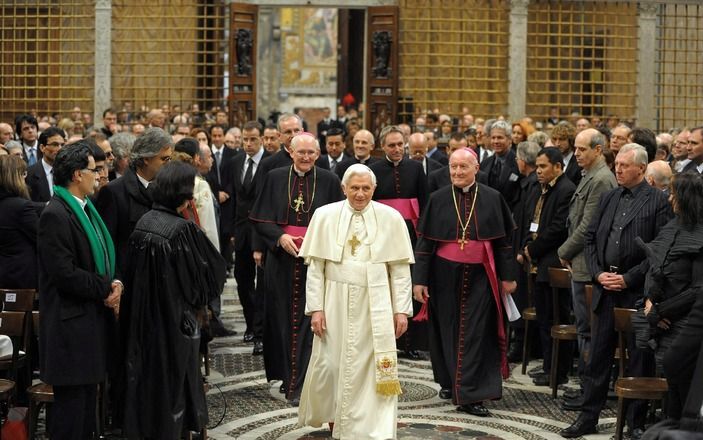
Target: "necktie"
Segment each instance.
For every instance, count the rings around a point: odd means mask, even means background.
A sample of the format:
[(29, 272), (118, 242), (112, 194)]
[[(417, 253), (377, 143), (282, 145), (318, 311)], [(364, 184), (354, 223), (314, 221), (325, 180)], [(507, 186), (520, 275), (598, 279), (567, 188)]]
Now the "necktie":
[(487, 151), (484, 149), (482, 149), (482, 155), (480, 160), (481, 160), (482, 163), (487, 157)]
[(247, 159), (247, 169), (244, 176), (243, 184), (244, 188), (248, 188), (250, 185), (252, 180), (253, 174), (253, 169), (254, 163), (252, 158)]
[(33, 147), (32, 146), (29, 150), (28, 165), (31, 166), (35, 164), (36, 162), (35, 148)]
[(499, 160), (496, 156), (494, 165), (491, 171), (491, 175), (489, 179), (491, 184), (495, 188), (496, 185), (498, 185), (502, 171), (502, 162), (503, 161)]
[(221, 182), (220, 177), (220, 167), (221, 153), (220, 151), (216, 151), (215, 154), (216, 167), (218, 182), (219, 183)]
[(337, 160), (333, 158), (330, 164), (330, 171), (334, 172), (336, 168), (337, 164)]

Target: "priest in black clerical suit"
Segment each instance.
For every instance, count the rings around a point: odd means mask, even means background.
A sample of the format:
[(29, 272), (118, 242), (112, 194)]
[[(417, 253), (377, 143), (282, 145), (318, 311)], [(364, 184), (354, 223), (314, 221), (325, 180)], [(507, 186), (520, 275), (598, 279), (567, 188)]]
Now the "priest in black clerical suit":
[(416, 248), (416, 263), (413, 268), (414, 295), (416, 299), (429, 302), (429, 322), (430, 351), (435, 381), (441, 385), (440, 397), (446, 399), (452, 398), (461, 411), (480, 416), (488, 416), (488, 411), (483, 405), (483, 401), (502, 397), (502, 379), (507, 378), (509, 372), (506, 357), (506, 338), (503, 317), (503, 295), (515, 291), (511, 237), (515, 228), (510, 210), (502, 196), (495, 190), (474, 180), (479, 163), (473, 154), (464, 150), (456, 150), (450, 157), (450, 166), (455, 163), (460, 166), (452, 174), (452, 185), (441, 188), (432, 194), (418, 225), (419, 239)]
[(302, 258), (296, 257), (307, 227), (316, 208), (343, 199), (340, 180), (332, 173), (314, 166), (319, 150), (316, 139), (307, 132), (296, 136), (291, 144), (293, 165), (274, 169), (268, 172), (250, 215), (257, 233), (267, 252), (264, 262), (264, 275), (266, 286), (264, 337), (264, 358), (267, 380), (282, 380), (286, 398), (294, 404), (298, 403), (311, 352), (313, 334), (310, 328), (310, 317), (305, 315), (305, 286), (307, 269)]

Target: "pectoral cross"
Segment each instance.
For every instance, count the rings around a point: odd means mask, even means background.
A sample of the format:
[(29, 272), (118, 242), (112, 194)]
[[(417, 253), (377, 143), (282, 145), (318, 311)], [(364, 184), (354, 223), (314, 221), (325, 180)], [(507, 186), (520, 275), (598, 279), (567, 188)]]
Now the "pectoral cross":
[(354, 257), (356, 254), (356, 247), (362, 243), (357, 239), (356, 235), (353, 235), (351, 239), (347, 242), (350, 244), (351, 248), (351, 253)]
[(296, 213), (298, 213), (300, 209), (304, 204), (304, 201), (302, 192), (300, 192), (298, 196), (294, 201), (294, 209)]
[(464, 246), (467, 241), (465, 238), (465, 233), (463, 233), (461, 239), (458, 240), (458, 242), (460, 245), (460, 250), (462, 251), (464, 250)]

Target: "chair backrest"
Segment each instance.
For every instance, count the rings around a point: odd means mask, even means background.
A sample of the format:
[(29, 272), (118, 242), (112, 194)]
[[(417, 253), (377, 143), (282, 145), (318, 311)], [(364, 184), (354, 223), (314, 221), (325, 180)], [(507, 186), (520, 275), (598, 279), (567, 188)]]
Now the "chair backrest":
[(10, 337), (13, 345), (13, 349), (11, 363), (9, 367), (10, 373), (9, 378), (12, 380), (17, 380), (18, 360), (20, 353), (20, 348), (23, 347), (26, 336), (26, 312), (16, 312), (4, 311), (0, 313), (0, 334)]
[(12, 311), (31, 312), (34, 308), (34, 304), (36, 296), (36, 289), (0, 289), (0, 298), (3, 304), (3, 311)]
[(571, 274), (569, 270), (565, 268), (549, 267), (548, 270), (550, 287), (558, 289), (571, 289)]
[(613, 309), (614, 319), (614, 328), (618, 334), (618, 347), (620, 351), (619, 362), (619, 377), (625, 377), (625, 370), (627, 359), (627, 333), (632, 332), (631, 315), (637, 311), (635, 309), (621, 308), (616, 307)]

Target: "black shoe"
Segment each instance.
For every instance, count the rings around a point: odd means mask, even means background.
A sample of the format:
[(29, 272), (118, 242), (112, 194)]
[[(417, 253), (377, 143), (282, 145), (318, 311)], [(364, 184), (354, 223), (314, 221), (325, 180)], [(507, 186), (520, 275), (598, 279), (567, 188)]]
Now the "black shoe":
[(545, 374), (545, 373), (540, 365), (539, 367), (535, 367), (527, 371), (527, 375), (531, 378), (535, 378), (537, 376), (541, 374)]
[(572, 425), (560, 431), (560, 435), (565, 438), (574, 438), (583, 436), (589, 434), (593, 434), (597, 433), (596, 422), (597, 421), (586, 419), (582, 413)]
[(254, 340), (254, 336), (253, 332), (247, 331), (246, 331), (243, 337), (243, 341), (246, 343), (252, 342)]
[(564, 399), (572, 400), (581, 398), (583, 393), (581, 389), (579, 388), (569, 388), (564, 391), (563, 396)]
[(507, 358), (508, 362), (513, 363), (517, 363), (522, 361), (522, 343), (514, 342), (516, 343), (511, 344), (507, 354)]
[(404, 353), (408, 359), (415, 360), (422, 360), (423, 358), (420, 352), (416, 350), (408, 350)]
[(448, 400), (452, 398), (452, 392), (450, 388), (443, 388), (439, 391), (438, 396), (439, 398), (444, 400)]
[(462, 405), (457, 408), (457, 411), (464, 412), (476, 416), (483, 417), (487, 417), (491, 414), (486, 407), (480, 402), (478, 403), (474, 403), (470, 404)]
[(561, 404), (561, 408), (566, 411), (581, 411), (583, 403), (583, 396), (573, 399), (564, 399)]
[(284, 394), (285, 394), (286, 390), (285, 384), (282, 384), (279, 388), (279, 393)]
[[(537, 386), (550, 386), (550, 375), (546, 373), (545, 374), (539, 375), (533, 378), (533, 384)], [(557, 378), (557, 384), (560, 385), (565, 383), (568, 382), (568, 378), (564, 377), (565, 378)]]
[(644, 434), (644, 430), (641, 428), (636, 428), (629, 431), (629, 435), (630, 439), (635, 440), (640, 440)]
[(215, 337), (229, 337), (237, 335), (237, 333), (235, 330), (231, 330), (224, 327), (220, 327), (212, 330), (212, 335)]
[(257, 342), (254, 342), (254, 348), (252, 354), (252, 355), (256, 356), (264, 354), (263, 353), (263, 342), (259, 341), (255, 341)]
[(299, 398), (295, 398), (288, 401), (289, 404), (294, 407), (298, 407), (300, 403), (300, 399)]

